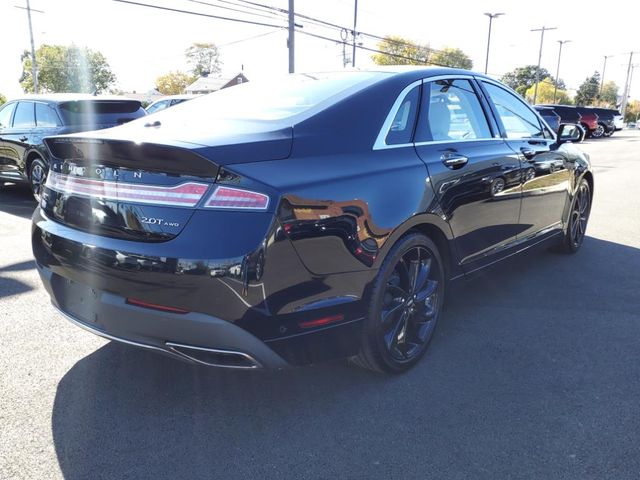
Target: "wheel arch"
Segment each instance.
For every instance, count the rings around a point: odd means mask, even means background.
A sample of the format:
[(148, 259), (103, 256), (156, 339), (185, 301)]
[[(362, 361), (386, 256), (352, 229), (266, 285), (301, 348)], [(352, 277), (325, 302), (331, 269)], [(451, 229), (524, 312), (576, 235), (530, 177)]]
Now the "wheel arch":
[(387, 256), (389, 252), (398, 241), (409, 234), (416, 233), (420, 233), (430, 238), (437, 246), (440, 254), (443, 258), (446, 278), (451, 278), (463, 273), (457, 263), (457, 253), (455, 247), (453, 235), (448, 223), (438, 216), (434, 214), (424, 214), (415, 216), (408, 220), (396, 229), (386, 242), (376, 261), (375, 268), (379, 268)]

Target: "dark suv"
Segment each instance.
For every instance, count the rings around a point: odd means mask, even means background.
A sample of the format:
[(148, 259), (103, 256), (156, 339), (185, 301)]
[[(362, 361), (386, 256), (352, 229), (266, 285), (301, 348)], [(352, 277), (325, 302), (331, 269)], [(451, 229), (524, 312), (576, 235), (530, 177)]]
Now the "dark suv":
[(46, 136), (94, 130), (116, 126), (140, 117), (146, 114), (140, 102), (123, 97), (114, 97), (73, 94), (50, 94), (46, 95), (35, 95), (13, 100), (0, 107), (0, 182), (7, 181), (24, 183), (28, 182), (37, 200), (48, 170), (48, 155), (42, 139)]

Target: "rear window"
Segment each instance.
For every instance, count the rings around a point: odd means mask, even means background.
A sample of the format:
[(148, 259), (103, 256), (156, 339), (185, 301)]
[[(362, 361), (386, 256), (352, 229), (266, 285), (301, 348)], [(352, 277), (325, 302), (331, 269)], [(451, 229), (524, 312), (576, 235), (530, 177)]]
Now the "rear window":
[(177, 119), (183, 117), (191, 119), (195, 116), (202, 119), (210, 117), (218, 118), (264, 120), (277, 120), (291, 117), (304, 112), (349, 92), (354, 92), (371, 84), (383, 75), (379, 72), (339, 72), (335, 73), (309, 74), (294, 74), (268, 81), (248, 82), (221, 90), (195, 99), (158, 113), (163, 116), (167, 115)]
[(78, 125), (94, 124), (99, 125), (117, 125), (138, 117), (144, 115), (139, 101), (131, 100), (80, 100), (61, 103), (59, 109), (64, 119), (65, 124)]

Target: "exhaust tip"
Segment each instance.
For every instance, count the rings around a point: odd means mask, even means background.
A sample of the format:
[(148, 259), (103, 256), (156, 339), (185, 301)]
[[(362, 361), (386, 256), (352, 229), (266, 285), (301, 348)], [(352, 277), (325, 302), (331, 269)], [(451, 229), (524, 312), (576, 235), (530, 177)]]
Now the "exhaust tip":
[(170, 351), (199, 364), (216, 367), (242, 369), (255, 369), (263, 367), (260, 363), (250, 355), (242, 352), (202, 347), (172, 343), (166, 341), (166, 345)]

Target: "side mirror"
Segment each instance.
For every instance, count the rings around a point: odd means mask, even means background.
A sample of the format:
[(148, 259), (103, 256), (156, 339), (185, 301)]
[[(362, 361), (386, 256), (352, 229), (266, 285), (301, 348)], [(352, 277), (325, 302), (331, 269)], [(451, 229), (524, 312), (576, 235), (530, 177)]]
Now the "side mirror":
[(569, 142), (574, 143), (579, 143), (583, 141), (585, 137), (585, 132), (582, 126), (575, 124), (566, 123), (560, 125), (557, 135), (557, 143), (560, 144)]

